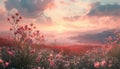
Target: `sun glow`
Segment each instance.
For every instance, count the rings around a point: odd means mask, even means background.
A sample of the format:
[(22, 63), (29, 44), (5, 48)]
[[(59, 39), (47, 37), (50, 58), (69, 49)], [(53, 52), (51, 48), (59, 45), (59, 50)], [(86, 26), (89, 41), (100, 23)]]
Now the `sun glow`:
[(63, 33), (67, 30), (66, 29), (64, 26), (60, 25), (56, 27), (56, 31), (59, 33)]

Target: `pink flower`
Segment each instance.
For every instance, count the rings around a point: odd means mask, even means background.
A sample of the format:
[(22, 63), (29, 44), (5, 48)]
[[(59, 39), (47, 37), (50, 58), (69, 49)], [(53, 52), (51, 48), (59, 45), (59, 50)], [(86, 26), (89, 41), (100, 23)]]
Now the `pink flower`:
[(112, 41), (113, 38), (110, 36), (108, 36), (107, 40), (110, 41)]
[(57, 53), (56, 58), (61, 58), (61, 56), (62, 55), (58, 54)]
[(8, 66), (10, 63), (9, 62), (5, 62), (5, 66)]
[(41, 69), (41, 67), (36, 68), (39, 69)]
[(31, 53), (34, 54), (35, 53), (35, 49), (31, 50)]
[(1, 59), (0, 58), (0, 63), (1, 63), (5, 62)]
[(48, 59), (50, 63), (50, 66), (54, 66), (55, 65), (54, 60)]
[(13, 52), (9, 51), (8, 52), (7, 51), (8, 55), (13, 56), (14, 55)]
[(95, 68), (99, 68), (100, 66), (100, 62), (95, 62), (94, 65)]
[(39, 62), (40, 61), (40, 57), (37, 57), (36, 60), (36, 62)]
[(104, 59), (101, 63), (102, 67), (106, 66), (107, 64), (107, 63)]
[(52, 52), (49, 56), (50, 56), (51, 59), (53, 56)]

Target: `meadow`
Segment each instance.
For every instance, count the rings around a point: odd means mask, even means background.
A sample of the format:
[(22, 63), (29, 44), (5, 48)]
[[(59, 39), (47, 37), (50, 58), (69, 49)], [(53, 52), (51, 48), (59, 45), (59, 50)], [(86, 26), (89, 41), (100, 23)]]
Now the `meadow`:
[[(32, 24), (23, 26), (19, 26), (19, 23), (22, 18), (19, 14), (20, 13), (15, 13), (15, 15), (14, 15), (9, 18), (8, 17), (8, 22), (11, 24), (12, 28), (10, 28), (10, 32), (11, 32), (10, 36), (12, 37), (8, 38), (0, 37), (0, 69), (120, 69), (120, 38), (119, 31), (113, 32), (115, 34), (115, 38), (114, 39), (111, 35), (104, 39), (106, 39), (106, 44), (102, 45), (73, 45), (69, 46), (71, 45), (64, 46), (66, 45), (60, 46), (55, 46), (51, 44), (48, 45), (44, 43), (42, 45), (41, 42), (45, 40), (44, 39), (45, 36), (38, 31), (40, 30), (36, 30), (36, 27)], [(33, 43), (34, 40), (37, 43)]]

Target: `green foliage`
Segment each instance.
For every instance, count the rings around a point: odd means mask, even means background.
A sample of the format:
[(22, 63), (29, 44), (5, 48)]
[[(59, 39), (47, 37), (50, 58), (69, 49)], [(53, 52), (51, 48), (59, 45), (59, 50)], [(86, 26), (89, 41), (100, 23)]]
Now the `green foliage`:
[(32, 68), (35, 64), (35, 60), (37, 57), (37, 53), (31, 53), (31, 49), (32, 50), (29, 46), (25, 46), (24, 48), (20, 49), (16, 49), (15, 52), (14, 58), (10, 61), (12, 61), (11, 66), (11, 67), (15, 67), (17, 69), (32, 69)]

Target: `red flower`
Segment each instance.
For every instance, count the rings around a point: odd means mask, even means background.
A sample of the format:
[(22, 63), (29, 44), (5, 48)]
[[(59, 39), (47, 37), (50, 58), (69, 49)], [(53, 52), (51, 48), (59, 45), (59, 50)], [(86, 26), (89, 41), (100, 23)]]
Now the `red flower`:
[(28, 28), (28, 30), (31, 30), (31, 28)]
[(25, 29), (29, 28), (27, 27), (29, 26), (25, 25)]
[(36, 60), (36, 62), (39, 62), (40, 61), (40, 57), (37, 57)]
[(19, 18), (20, 19), (22, 19), (21, 15)]
[(6, 19), (9, 21), (10, 21), (10, 18)]
[(18, 34), (16, 33), (18, 32), (14, 32), (14, 35)]
[(36, 29), (36, 27), (33, 28)]
[(12, 16), (13, 19), (16, 17)]
[(42, 35), (41, 38), (44, 39), (44, 35)]
[(30, 24), (30, 26), (33, 26), (33, 24)]
[(12, 28), (10, 28), (10, 31), (12, 31)]
[(39, 30), (37, 30), (37, 33), (39, 33)]
[(19, 20), (16, 20), (16, 22), (19, 22)]
[(23, 26), (22, 26), (18, 29), (23, 30), (24, 30)]
[(34, 37), (34, 35), (31, 35), (31, 37)]
[(16, 13), (16, 16), (20, 15), (18, 14), (20, 13)]
[(31, 50), (31, 53), (34, 54), (35, 53), (35, 49)]

